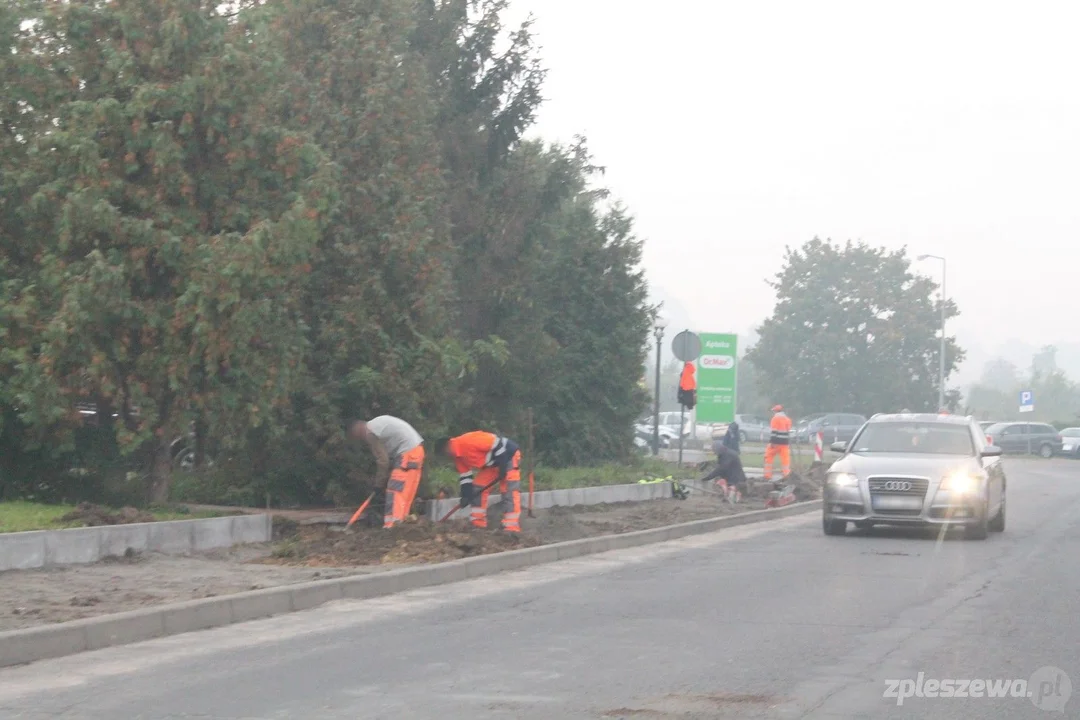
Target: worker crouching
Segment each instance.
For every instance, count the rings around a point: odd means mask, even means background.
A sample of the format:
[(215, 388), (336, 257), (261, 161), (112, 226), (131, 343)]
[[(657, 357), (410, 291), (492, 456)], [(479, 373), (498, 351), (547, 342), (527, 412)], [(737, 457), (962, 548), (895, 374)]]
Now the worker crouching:
[(518, 445), (513, 440), (484, 431), (473, 431), (459, 436), (439, 439), (436, 444), (436, 451), (452, 459), (459, 474), (462, 508), (470, 507), (470, 523), (477, 528), (487, 528), (487, 508), (488, 498), (493, 487), (498, 484), (503, 513), (502, 530), (519, 534), (521, 509), (520, 480), (521, 453)]

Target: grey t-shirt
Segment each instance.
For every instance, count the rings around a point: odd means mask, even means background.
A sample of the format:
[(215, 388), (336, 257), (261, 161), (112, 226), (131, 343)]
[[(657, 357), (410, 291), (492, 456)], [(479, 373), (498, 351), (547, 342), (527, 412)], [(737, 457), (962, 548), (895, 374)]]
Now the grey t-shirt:
[(387, 415), (382, 415), (368, 421), (367, 426), (373, 435), (378, 438), (385, 448), (391, 460), (423, 443), (423, 439), (413, 427), (401, 419)]

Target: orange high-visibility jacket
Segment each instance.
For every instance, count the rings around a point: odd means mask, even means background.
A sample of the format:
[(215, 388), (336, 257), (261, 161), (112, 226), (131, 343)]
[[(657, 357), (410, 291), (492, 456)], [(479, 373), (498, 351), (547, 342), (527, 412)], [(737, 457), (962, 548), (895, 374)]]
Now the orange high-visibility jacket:
[(789, 445), (792, 426), (792, 421), (786, 414), (781, 411), (776, 413), (771, 420), (770, 425), (770, 436), (769, 443), (773, 445)]
[(452, 455), (462, 483), (471, 482), (476, 470), (503, 464), (509, 461), (517, 449), (516, 445), (506, 438), (484, 431), (474, 431), (449, 439), (448, 447)]

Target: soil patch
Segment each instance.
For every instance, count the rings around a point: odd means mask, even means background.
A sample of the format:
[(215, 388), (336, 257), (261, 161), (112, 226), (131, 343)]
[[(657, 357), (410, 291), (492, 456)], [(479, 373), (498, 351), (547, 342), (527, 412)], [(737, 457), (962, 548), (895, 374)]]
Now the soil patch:
[(425, 520), (403, 524), (391, 529), (354, 527), (347, 531), (335, 526), (294, 526), (291, 533), (275, 547), (271, 556), (260, 561), (268, 564), (301, 565), (308, 567), (333, 567), (365, 565), (434, 563), (540, 545), (540, 540), (534, 537), (521, 536), (490, 529), (480, 530), (463, 523), (432, 523)]

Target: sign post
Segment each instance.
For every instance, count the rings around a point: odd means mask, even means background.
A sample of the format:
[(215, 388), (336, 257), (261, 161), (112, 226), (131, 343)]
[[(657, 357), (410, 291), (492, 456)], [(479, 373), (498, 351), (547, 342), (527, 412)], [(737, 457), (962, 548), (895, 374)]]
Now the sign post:
[(736, 404), (737, 350), (737, 335), (729, 333), (702, 333), (700, 337), (702, 344), (701, 355), (698, 359), (698, 383), (697, 416), (698, 420), (705, 423), (730, 423), (734, 421)]
[[(1034, 411), (1034, 398), (1033, 391), (1029, 390), (1019, 392), (1019, 413), (1026, 413)], [(1031, 455), (1031, 431), (1025, 433), (1027, 437), (1027, 453)]]
[[(691, 363), (698, 359), (701, 351), (701, 340), (696, 334), (688, 330), (683, 330), (673, 340), (673, 354), (680, 361), (684, 363)], [(684, 432), (686, 404), (680, 401), (679, 449), (677, 467), (681, 469), (684, 445)]]

